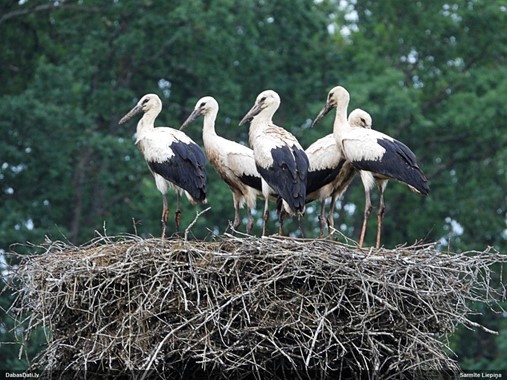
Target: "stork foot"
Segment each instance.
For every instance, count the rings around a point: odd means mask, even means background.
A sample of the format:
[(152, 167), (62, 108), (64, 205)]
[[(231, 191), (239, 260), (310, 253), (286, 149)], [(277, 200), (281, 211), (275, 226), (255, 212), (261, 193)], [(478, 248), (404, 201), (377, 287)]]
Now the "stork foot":
[(161, 239), (164, 239), (165, 237), (166, 230), (168, 217), (168, 209), (164, 207), (161, 220), (162, 230)]
[(263, 221), (262, 236), (266, 236), (266, 229), (267, 223), (269, 219), (269, 212), (270, 211), (266, 210), (263, 216)]
[(237, 230), (240, 224), (240, 220), (239, 216), (235, 215), (234, 222), (233, 220), (232, 226), (233, 230)]
[(246, 230), (247, 234), (251, 234), (251, 232), (253, 228), (253, 223), (254, 223), (253, 219), (249, 219), (246, 226)]
[(326, 220), (327, 220), (328, 234), (327, 238), (330, 239), (332, 235), (334, 230), (335, 230), (334, 225), (334, 215), (330, 212)]
[(384, 211), (385, 211), (384, 207), (382, 207), (379, 209), (378, 216), (377, 234), (376, 243), (376, 248), (379, 249), (380, 247), (382, 232), (383, 225), (383, 221)]
[(305, 236), (305, 234), (303, 226), (303, 220), (299, 215), (298, 218), (298, 226), (299, 230), (301, 233), (301, 237), (304, 238)]
[(279, 211), (279, 233), (278, 231), (279, 236), (283, 236), (283, 227), (284, 221), (286, 214), (283, 208)]
[(162, 228), (161, 239), (164, 239), (165, 237), (166, 229), (167, 225), (162, 219)]
[(326, 222), (325, 218), (321, 215), (319, 217), (319, 221), (320, 229), (319, 238), (322, 239), (324, 235), (324, 231), (326, 223)]
[(372, 210), (372, 206), (371, 205), (367, 205), (364, 212), (364, 216), (362, 228), (360, 238), (359, 244), (359, 248), (362, 248), (364, 241), (367, 225), (368, 218)]

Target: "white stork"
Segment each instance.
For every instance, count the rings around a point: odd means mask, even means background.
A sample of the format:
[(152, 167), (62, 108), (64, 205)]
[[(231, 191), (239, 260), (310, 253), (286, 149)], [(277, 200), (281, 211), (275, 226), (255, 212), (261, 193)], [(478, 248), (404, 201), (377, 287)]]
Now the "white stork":
[(295, 137), (291, 133), (272, 123), (272, 117), (280, 105), (280, 97), (275, 91), (267, 90), (260, 93), (257, 97), (254, 105), (240, 121), (240, 125), (250, 122), (249, 137), (250, 144), (253, 149), (255, 162), (262, 179), (262, 191), (265, 201), (262, 235), (266, 235), (266, 225), (269, 218), (269, 194), (275, 192), (281, 199), (281, 208), (279, 212), (280, 234), (282, 234), (283, 222), (283, 213), (286, 212), (291, 215), (296, 214), (300, 216), (304, 214), (307, 181), (308, 159), (303, 149)]
[(333, 133), (337, 143), (345, 158), (358, 170), (369, 172), (373, 175), (361, 174), (365, 190), (366, 201), (363, 225), (359, 244), (362, 248), (368, 215), (371, 211), (370, 191), (376, 181), (380, 189), (380, 201), (378, 213), (378, 221), (376, 247), (380, 247), (384, 207), (383, 193), (388, 179), (395, 179), (408, 185), (411, 190), (425, 196), (430, 192), (427, 180), (417, 163), (416, 156), (405, 144), (387, 135), (372, 129), (352, 128), (347, 120), (347, 110), (350, 98), (348, 91), (340, 85), (330, 90), (326, 104), (312, 123), (312, 127), (333, 108), (337, 108), (334, 124)]
[(122, 124), (140, 112), (145, 112), (137, 125), (137, 138), (136, 143), (140, 149), (156, 182), (157, 189), (161, 192), (163, 199), (162, 224), (162, 239), (165, 235), (168, 216), (168, 207), (166, 195), (168, 189), (174, 189), (177, 195), (177, 202), (175, 214), (176, 229), (178, 232), (181, 214), (179, 205), (181, 193), (184, 193), (192, 204), (201, 203), (206, 203), (207, 179), (205, 168), (205, 156), (201, 148), (184, 133), (176, 129), (165, 127), (154, 128), (154, 122), (162, 108), (161, 99), (155, 94), (146, 94), (139, 101), (118, 123)]
[[(321, 201), (321, 208), (319, 217), (320, 227), (320, 237), (323, 237), (323, 232), (326, 222), (328, 227), (328, 234), (331, 234), (334, 224), (334, 213), (336, 201), (346, 190), (352, 181), (357, 171), (350, 162), (345, 160), (337, 144), (333, 134), (332, 133), (317, 140), (305, 150), (309, 160), (307, 194), (306, 203), (316, 200)], [(352, 111), (349, 116), (349, 123), (355, 127), (371, 128), (371, 116), (365, 111), (359, 108)], [(325, 203), (327, 198), (331, 198), (330, 209), (327, 218), (324, 216), (325, 212)]]
[(251, 232), (253, 225), (252, 209), (255, 208), (256, 198), (262, 195), (261, 178), (256, 168), (254, 157), (253, 150), (245, 146), (217, 135), (215, 128), (215, 123), (219, 108), (218, 102), (212, 97), (207, 96), (198, 100), (193, 111), (179, 129), (184, 130), (189, 124), (202, 115), (204, 116), (203, 129), (202, 137), (206, 154), (210, 162), (222, 180), (226, 182), (232, 191), (235, 214), (233, 226), (236, 230), (240, 223), (240, 214), (239, 209), (246, 204), (247, 208), (248, 220), (246, 228), (247, 233)]

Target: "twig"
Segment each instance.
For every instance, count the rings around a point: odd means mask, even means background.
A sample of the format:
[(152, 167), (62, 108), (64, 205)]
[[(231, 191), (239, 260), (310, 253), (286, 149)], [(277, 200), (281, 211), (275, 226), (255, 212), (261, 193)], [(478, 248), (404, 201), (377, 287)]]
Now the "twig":
[(211, 207), (209, 207), (199, 212), (196, 212), (196, 216), (194, 219), (188, 226), (185, 230), (184, 239), (186, 242), (188, 239), (188, 235), (191, 229), (195, 224), (200, 216), (211, 209)]

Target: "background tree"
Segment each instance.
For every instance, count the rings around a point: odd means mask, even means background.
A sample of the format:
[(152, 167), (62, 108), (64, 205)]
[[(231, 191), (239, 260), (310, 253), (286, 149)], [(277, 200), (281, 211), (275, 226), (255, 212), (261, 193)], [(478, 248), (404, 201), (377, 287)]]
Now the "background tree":
[[(332, 117), (328, 117), (314, 131), (307, 128), (323, 104), (329, 88), (341, 83), (351, 92), (350, 110), (359, 106), (372, 114), (374, 128), (395, 136), (413, 149), (430, 181), (431, 194), (422, 199), (395, 182), (389, 185), (383, 242), (387, 247), (418, 240), (437, 241), (455, 251), (482, 249), (488, 245), (505, 252), (507, 244), (507, 138), (503, 131), (507, 112), (506, 49), (507, 6), (503, 0), (470, 0), (410, 2), (312, 0), (242, 1), (235, 0), (109, 1), (87, 0), (82, 2), (33, 0), (0, 4), (0, 130), (0, 253), (8, 251), (11, 244), (28, 241), (38, 243), (46, 239), (67, 239), (79, 245), (93, 237), (95, 230), (107, 229), (107, 234), (136, 233), (144, 236), (159, 235), (160, 196), (134, 142), (135, 121), (119, 127), (118, 121), (144, 93), (159, 93), (165, 106), (156, 124), (179, 127), (200, 97), (212, 94), (222, 106), (217, 121), (218, 134), (247, 144), (247, 129), (237, 125), (260, 91), (271, 87), (281, 94), (282, 103), (274, 121), (292, 131), (305, 146), (331, 131)], [(455, 349), (464, 365), (475, 363), (483, 368), (507, 368), (501, 342), (507, 332), (503, 316), (485, 314), (483, 324), (503, 330), (498, 340), (462, 330), (455, 338)], [(209, 167), (210, 210), (200, 218), (193, 232), (199, 239), (223, 232), (234, 215), (230, 192)], [(356, 179), (341, 202), (337, 224), (345, 234), (357, 239), (361, 223), (364, 199), (361, 183)], [(310, 204), (303, 225), (306, 236), (318, 236), (315, 207)], [(11, 323), (4, 319), (0, 328), (3, 340), (12, 342)], [(193, 219), (195, 209), (184, 202), (183, 227)], [(196, 122), (186, 131), (201, 144), (201, 124)], [(1, 345), (2, 353), (16, 361), (17, 346)], [(372, 218), (365, 243), (373, 244), (376, 225)], [(3, 292), (2, 307), (11, 303), (10, 296)], [(297, 230), (294, 221), (286, 230)], [(260, 232), (260, 222), (253, 233)]]

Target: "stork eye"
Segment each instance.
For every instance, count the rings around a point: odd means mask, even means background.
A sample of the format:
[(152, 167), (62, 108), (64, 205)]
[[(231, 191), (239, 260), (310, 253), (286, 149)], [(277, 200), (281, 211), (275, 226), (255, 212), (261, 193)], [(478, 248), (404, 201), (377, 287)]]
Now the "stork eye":
[(267, 99), (266, 98), (265, 96), (261, 98), (260, 101), (263, 102)]
[(206, 102), (202, 102), (200, 105), (200, 107), (204, 107), (206, 104)]
[(147, 103), (149, 103), (147, 102), (151, 99), (147, 98), (145, 99), (144, 99), (142, 103), (143, 105)]
[(360, 118), (362, 122), (362, 123), (366, 124), (366, 120), (364, 118)]

